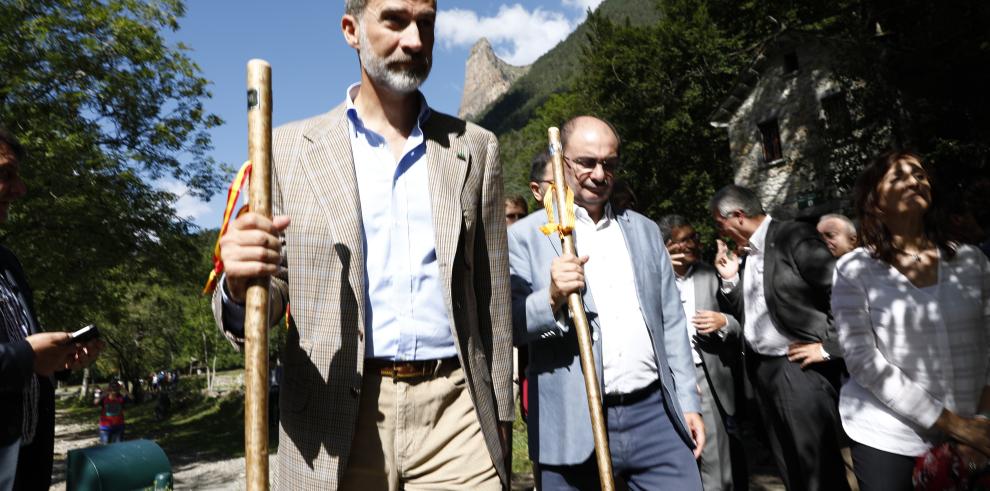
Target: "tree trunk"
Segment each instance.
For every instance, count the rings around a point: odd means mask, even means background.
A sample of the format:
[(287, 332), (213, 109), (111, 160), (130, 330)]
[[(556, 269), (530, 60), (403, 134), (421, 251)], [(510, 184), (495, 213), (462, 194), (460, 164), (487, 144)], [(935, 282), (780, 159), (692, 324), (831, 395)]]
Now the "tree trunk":
[(84, 369), (81, 389), (79, 395), (79, 400), (84, 400), (88, 397), (89, 388), (90, 370), (88, 367)]

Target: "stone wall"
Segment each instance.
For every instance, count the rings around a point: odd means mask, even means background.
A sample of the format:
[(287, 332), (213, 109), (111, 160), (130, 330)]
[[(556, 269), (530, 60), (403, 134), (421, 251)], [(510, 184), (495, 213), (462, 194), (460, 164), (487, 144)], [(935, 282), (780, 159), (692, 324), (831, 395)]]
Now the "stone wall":
[[(813, 39), (792, 37), (779, 40), (764, 52), (753, 68), (757, 72), (747, 94), (743, 93), (727, 125), (730, 143), (730, 153), (736, 170), (734, 180), (738, 184), (754, 189), (772, 215), (781, 218), (816, 215), (836, 209), (838, 205), (830, 176), (830, 159), (831, 151), (821, 99), (841, 91), (833, 75), (833, 49)], [(771, 162), (765, 162), (759, 124), (777, 118), (782, 158)], [(785, 56), (796, 55), (798, 68), (788, 73)]]

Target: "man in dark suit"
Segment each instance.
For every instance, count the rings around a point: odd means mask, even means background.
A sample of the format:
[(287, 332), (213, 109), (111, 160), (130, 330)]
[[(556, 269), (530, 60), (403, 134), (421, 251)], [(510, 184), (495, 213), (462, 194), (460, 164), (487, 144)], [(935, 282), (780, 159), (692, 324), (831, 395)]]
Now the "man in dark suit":
[(358, 53), (360, 82), (348, 88), (344, 102), (327, 113), (279, 127), (273, 134), (272, 185), (274, 221), (248, 212), (233, 222), (220, 244), (226, 275), (215, 295), (214, 314), (225, 335), (238, 344), (243, 333), (243, 303), (248, 278), (271, 275), (272, 323), (291, 310), (280, 396), (280, 446), (273, 474), (276, 489), (451, 489), (496, 490), (508, 486), (511, 422), (514, 417), (512, 382), (512, 337), (503, 194), (497, 138), (488, 130), (430, 109), (419, 88), (431, 70), (436, 1), (347, 0), (341, 23), (344, 39)]
[[(44, 333), (40, 330), (34, 312), (32, 294), (20, 263), (11, 251), (0, 245), (0, 491), (48, 489), (51, 478), (54, 436), (54, 391), (51, 379), (54, 372), (78, 367), (93, 360), (103, 345), (98, 339), (82, 346), (72, 343), (67, 332)], [(24, 157), (24, 149), (11, 134), (0, 126), (0, 224), (6, 222), (11, 202), (23, 196), (27, 189), (19, 174), (20, 164)]]
[(680, 215), (666, 215), (657, 221), (672, 261), (676, 281), (687, 320), (687, 328), (692, 344), (692, 358), (695, 368), (706, 434), (706, 444), (698, 461), (704, 491), (733, 491), (733, 468), (742, 473), (738, 477), (744, 489), (746, 480), (745, 459), (740, 442), (731, 441), (730, 430), (734, 429), (735, 393), (734, 370), (738, 372), (741, 330), (739, 323), (733, 316), (723, 313), (718, 303), (720, 280), (715, 268), (701, 260), (701, 242), (698, 234), (690, 222)]
[(726, 248), (720, 245), (716, 265), (723, 280), (722, 292), (736, 317), (743, 321), (746, 366), (782, 479), (789, 490), (848, 490), (840, 448), (842, 431), (837, 408), (839, 380), (843, 368), (830, 310), (831, 283), (835, 260), (811, 224), (774, 220), (764, 212), (762, 204), (751, 190), (730, 184), (718, 191), (710, 201), (710, 210), (720, 233), (734, 240), (748, 251), (745, 267), (740, 273), (736, 262), (729, 259)]

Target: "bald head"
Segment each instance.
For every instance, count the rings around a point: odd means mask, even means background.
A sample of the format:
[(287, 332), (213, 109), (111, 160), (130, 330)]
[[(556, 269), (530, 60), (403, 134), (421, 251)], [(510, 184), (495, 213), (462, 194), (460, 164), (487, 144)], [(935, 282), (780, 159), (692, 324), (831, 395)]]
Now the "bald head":
[(817, 226), (817, 230), (830, 251), (834, 257), (840, 257), (845, 254), (856, 248), (858, 243), (858, 239), (855, 226), (849, 218), (843, 215), (837, 214), (826, 214), (821, 217)]
[(595, 221), (599, 220), (603, 214), (610, 195), (614, 181), (614, 174), (619, 165), (619, 138), (611, 124), (601, 119), (590, 116), (577, 116), (563, 125), (561, 135), (567, 185), (573, 190), (576, 203), (586, 210)]

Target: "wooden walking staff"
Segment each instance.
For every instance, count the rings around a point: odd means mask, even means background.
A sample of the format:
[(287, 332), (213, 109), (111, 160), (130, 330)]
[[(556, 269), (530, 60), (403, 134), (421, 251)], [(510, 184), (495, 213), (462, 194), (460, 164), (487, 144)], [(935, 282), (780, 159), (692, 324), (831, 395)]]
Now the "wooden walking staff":
[[(245, 337), (245, 431), (246, 489), (253, 491), (269, 490), (268, 431), (268, 375), (269, 277), (252, 279), (246, 292), (244, 329)], [(271, 66), (266, 60), (252, 59), (247, 64), (248, 112), (248, 152), (252, 168), (250, 182), (249, 209), (270, 219), (272, 215), (271, 202), (272, 102), (271, 85)]]
[[(612, 466), (603, 411), (602, 398), (593, 351), (589, 325), (580, 293), (575, 292), (568, 295), (568, 304), (578, 340), (579, 354), (586, 388), (597, 462), (600, 478), (601, 490), (606, 491), (614, 491)], [(573, 217), (573, 198), (568, 199), (568, 189), (564, 179), (563, 156), (559, 128), (552, 127), (548, 129), (553, 177), (553, 198), (555, 202), (554, 208), (557, 212), (558, 233), (564, 254), (577, 255), (572, 230), (564, 224), (573, 224), (573, 219), (568, 220), (568, 216)]]

